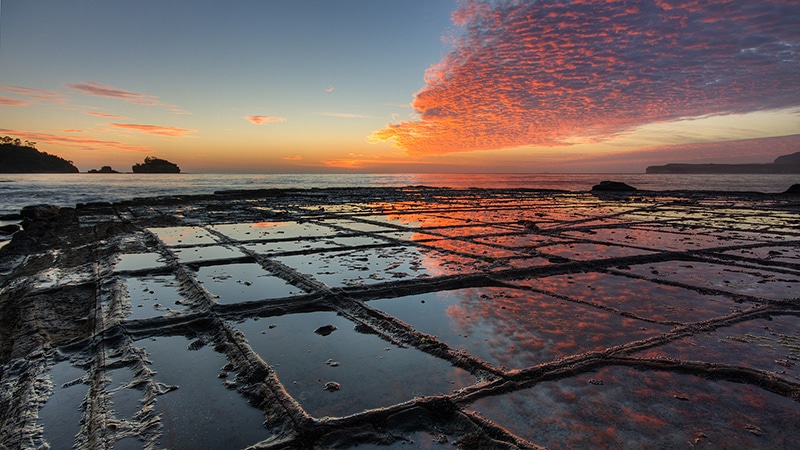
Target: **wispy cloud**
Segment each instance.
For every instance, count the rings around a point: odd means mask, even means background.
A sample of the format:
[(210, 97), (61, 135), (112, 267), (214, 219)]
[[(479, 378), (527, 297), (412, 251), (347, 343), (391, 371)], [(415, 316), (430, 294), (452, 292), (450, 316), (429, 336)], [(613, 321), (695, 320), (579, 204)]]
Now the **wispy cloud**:
[(642, 2), (619, 0), (586, 0), (566, 2), (526, 2), (514, 0), (463, 0), (452, 18), (465, 32), (455, 42), (453, 50), (426, 72), (426, 86), (415, 94), (413, 106), (421, 118), (389, 125), (373, 134), (377, 139), (392, 140), (407, 151), (437, 153), (505, 148), (529, 145), (554, 146), (602, 140), (645, 124), (697, 116), (730, 114), (800, 106), (800, 3), (785, 0), (708, 2), (697, 0), (657, 0)]
[(105, 113), (89, 111), (88, 110), (85, 114), (103, 118), (119, 119), (123, 119), (126, 117), (117, 115)]
[[(129, 152), (153, 152), (150, 148), (143, 146), (126, 144), (118, 141), (104, 140), (98, 139), (88, 136), (64, 136), (56, 134), (43, 132), (20, 130), (0, 129), (0, 133), (13, 136), (32, 141), (42, 144), (42, 143), (60, 146), (72, 147), (92, 151), (106, 151), (112, 149)], [(65, 132), (73, 132), (78, 130), (65, 130)]]
[(287, 119), (280, 117), (274, 116), (270, 116), (257, 115), (253, 116), (244, 116), (244, 119), (254, 124), (273, 123), (286, 122)]
[(0, 105), (7, 106), (26, 106), (30, 104), (29, 102), (22, 100), (19, 99), (2, 96), (0, 96)]
[(286, 156), (282, 157), (283, 160), (294, 161), (299, 161), (303, 159), (302, 156), (298, 155), (293, 155), (295, 156)]
[(136, 93), (106, 85), (101, 83), (90, 81), (73, 84), (66, 84), (66, 86), (83, 94), (87, 95), (119, 99), (132, 104), (158, 107), (162, 107), (176, 114), (189, 114), (187, 111), (183, 110), (175, 105), (161, 101), (158, 96), (151, 94), (146, 94)]
[(49, 102), (63, 105), (67, 103), (67, 99), (59, 92), (50, 90), (30, 88), (21, 86), (11, 85), (0, 85), (0, 91), (10, 93), (24, 98), (17, 99), (6, 97), (0, 97), (0, 98), (5, 99), (8, 103), (0, 101), (0, 103), (9, 106), (26, 106), (32, 103), (36, 103)]
[(325, 89), (325, 92), (330, 93), (332, 93), (334, 90), (334, 86), (330, 85)]
[(136, 131), (146, 134), (156, 135), (160, 136), (177, 137), (183, 136), (189, 133), (192, 133), (198, 130), (187, 129), (175, 127), (169, 127), (153, 125), (131, 124), (111, 123), (110, 125), (114, 127), (119, 128)]

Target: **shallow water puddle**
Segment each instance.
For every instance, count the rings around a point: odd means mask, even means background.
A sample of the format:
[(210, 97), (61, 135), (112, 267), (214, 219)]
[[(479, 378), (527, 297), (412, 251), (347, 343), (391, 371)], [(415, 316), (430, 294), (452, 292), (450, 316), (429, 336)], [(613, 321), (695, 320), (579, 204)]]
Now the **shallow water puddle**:
[(206, 230), (201, 227), (195, 226), (178, 226), (180, 227), (150, 228), (146, 229), (154, 234), (166, 245), (172, 247), (172, 246), (193, 245), (214, 244), (218, 243), (217, 239)]
[(480, 288), (440, 292), (373, 301), (369, 305), (400, 319), (423, 333), (435, 336), (455, 350), (463, 350), (496, 366), (517, 369), (551, 361), (558, 358), (604, 348), (660, 334), (671, 328), (619, 316), (599, 309), (564, 301), (545, 295), (519, 290), (499, 288)]
[(175, 254), (181, 262), (194, 262), (220, 260), (236, 258), (245, 256), (245, 254), (238, 250), (225, 246), (204, 246), (200, 247), (186, 247), (173, 250)]
[(303, 294), (303, 290), (288, 283), (284, 280), (272, 274), (256, 263), (241, 263), (200, 267), (197, 272), (197, 278), (211, 294), (215, 295), (218, 303), (227, 304), (265, 299), (280, 298)]
[(288, 241), (279, 241), (253, 242), (244, 244), (245, 248), (258, 254), (269, 256), (283, 253), (306, 252), (336, 248), (340, 246), (331, 238), (321, 238), (319, 239), (300, 239)]
[(366, 232), (370, 233), (390, 231), (394, 230), (394, 228), (371, 223), (352, 220), (326, 220), (321, 223), (329, 224), (344, 228), (353, 232), (363, 233)]
[(424, 263), (426, 256), (421, 250), (415, 247), (384, 247), (386, 248), (366, 249), (320, 253), (313, 255), (301, 255), (277, 257), (275, 259), (303, 273), (309, 274), (318, 280), (332, 287), (336, 287), (378, 283), (402, 279), (423, 277), (433, 275), (427, 269)]
[(149, 253), (136, 253), (120, 254), (117, 262), (114, 266), (114, 270), (118, 272), (137, 271), (162, 268), (166, 263), (164, 257), (158, 253), (151, 252)]
[[(447, 362), (412, 348), (400, 348), (373, 334), (363, 334), (356, 331), (354, 323), (332, 312), (316, 312), (247, 320), (234, 326), (244, 333), (254, 351), (274, 369), (285, 388), (309, 414), (315, 417), (349, 415), (368, 409), (388, 406), (420, 396), (447, 394), (476, 382), (473, 377), (461, 369), (452, 366)], [(326, 388), (328, 382), (338, 383), (338, 389)], [(314, 333), (319, 327), (328, 327), (325, 333)], [(323, 335), (332, 329), (328, 326), (336, 327), (329, 334)]]
[(684, 251), (735, 245), (735, 243), (717, 236), (712, 236), (697, 234), (682, 234), (651, 230), (626, 228), (624, 229), (606, 228), (604, 229), (594, 229), (590, 231), (569, 231), (562, 233), (563, 236), (631, 246), (644, 247), (655, 250)]
[(336, 235), (337, 231), (331, 228), (311, 222), (304, 222), (287, 221), (283, 222), (261, 222), (245, 224), (229, 224), (213, 225), (209, 227), (236, 241), (249, 241), (264, 240), (313, 238)]
[(494, 397), (487, 397), (474, 402), (469, 408), (496, 422), (503, 424), (514, 433), (535, 443), (552, 448), (689, 448), (695, 446), (717, 448), (793, 448), (800, 439), (800, 408), (795, 401), (746, 384), (709, 380), (694, 376), (655, 371), (642, 371), (621, 367), (608, 367), (597, 371), (558, 381), (540, 383), (530, 389)]
[(776, 300), (788, 298), (795, 298), (800, 287), (800, 276), (761, 269), (747, 268), (710, 263), (698, 262), (671, 261), (660, 263), (631, 266), (631, 273), (647, 277), (667, 280), (690, 285), (757, 297), (763, 297)]
[(130, 311), (126, 319), (130, 320), (139, 319), (147, 319), (164, 315), (172, 311), (179, 311), (185, 309), (184, 300), (179, 290), (179, 284), (173, 275), (151, 275), (140, 277), (128, 277), (124, 279), (127, 289), (130, 302)]
[(595, 272), (588, 272), (529, 279), (515, 280), (513, 284), (564, 295), (577, 300), (610, 307), (652, 320), (684, 322), (697, 322), (729, 314), (742, 306), (723, 296), (701, 294), (695, 291), (674, 286), (660, 284), (645, 280)]
[(567, 243), (563, 244), (547, 245), (536, 248), (537, 250), (545, 254), (580, 261), (594, 260), (610, 258), (616, 258), (632, 256), (652, 254), (654, 252), (646, 250), (630, 247), (615, 245), (584, 243)]
[(722, 327), (712, 332), (696, 333), (692, 336), (676, 340), (667, 344), (636, 353), (632, 356), (643, 357), (660, 357), (677, 358), (685, 360), (699, 360), (716, 363), (748, 367), (773, 372), (778, 376), (794, 382), (800, 382), (800, 318), (793, 316), (778, 316), (767, 319), (760, 319), (734, 324), (728, 327)]
[(136, 342), (137, 346), (144, 347), (155, 371), (154, 380), (168, 387), (178, 387), (156, 397), (155, 409), (161, 415), (162, 433), (159, 445), (164, 448), (242, 448), (270, 437), (271, 433), (263, 425), (265, 418), (264, 413), (250, 405), (236, 390), (226, 388), (218, 375), (227, 362), (225, 357), (208, 346), (192, 351), (188, 349), (189, 340), (181, 336), (153, 338)]
[(727, 255), (740, 256), (747, 258), (757, 259), (763, 261), (775, 261), (794, 264), (800, 264), (800, 246), (767, 246), (765, 247), (751, 248), (736, 250), (731, 250), (723, 253)]
[(144, 390), (126, 386), (134, 380), (134, 373), (130, 368), (124, 367), (117, 369), (109, 370), (106, 374), (109, 380), (109, 384), (106, 389), (110, 392), (111, 399), (111, 403), (110, 407), (117, 419), (132, 420), (137, 412), (143, 407)]
[(52, 394), (38, 412), (39, 418), (44, 427), (43, 437), (50, 445), (52, 449), (71, 449), (76, 436), (79, 432), (83, 417), (82, 404), (89, 387), (80, 380), (86, 375), (85, 371), (72, 365), (69, 361), (62, 361), (57, 363), (50, 369), (49, 374), (53, 387)]

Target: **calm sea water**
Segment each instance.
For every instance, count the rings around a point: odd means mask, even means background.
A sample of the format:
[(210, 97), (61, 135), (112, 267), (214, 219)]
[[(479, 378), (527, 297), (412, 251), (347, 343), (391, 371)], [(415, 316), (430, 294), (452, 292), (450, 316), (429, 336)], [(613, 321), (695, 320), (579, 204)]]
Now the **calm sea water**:
[(136, 198), (167, 195), (209, 194), (219, 190), (273, 188), (381, 187), (399, 187), (419, 185), (458, 188), (513, 188), (554, 189), (572, 191), (586, 191), (603, 180), (621, 181), (643, 190), (678, 190), (682, 189), (735, 191), (782, 192), (795, 183), (800, 183), (800, 175), (668, 175), (646, 174), (271, 174), (264, 175), (242, 174), (80, 174), (0, 174), (0, 215), (17, 213), (23, 206), (42, 203), (65, 206), (97, 201), (117, 201)]

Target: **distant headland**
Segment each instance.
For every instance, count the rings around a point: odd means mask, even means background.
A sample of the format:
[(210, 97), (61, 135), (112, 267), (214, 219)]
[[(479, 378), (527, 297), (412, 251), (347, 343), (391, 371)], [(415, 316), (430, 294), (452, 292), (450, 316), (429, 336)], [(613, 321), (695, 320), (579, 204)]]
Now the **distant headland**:
[(752, 164), (694, 164), (674, 163), (658, 166), (650, 166), (646, 168), (646, 173), (651, 174), (800, 174), (800, 152), (796, 152), (791, 154), (778, 157), (772, 163)]
[(78, 168), (73, 165), (71, 161), (40, 151), (35, 148), (35, 142), (26, 141), (22, 141), (18, 138), (12, 138), (8, 136), (2, 136), (0, 139), (0, 173), (79, 173)]

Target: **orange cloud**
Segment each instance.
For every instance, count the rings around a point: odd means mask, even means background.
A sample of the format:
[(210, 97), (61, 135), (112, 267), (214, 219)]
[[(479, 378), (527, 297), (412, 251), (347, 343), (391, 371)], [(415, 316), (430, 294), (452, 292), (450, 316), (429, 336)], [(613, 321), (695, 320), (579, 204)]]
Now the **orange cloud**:
[(286, 122), (287, 119), (281, 117), (273, 116), (269, 116), (257, 115), (255, 116), (244, 116), (244, 119), (254, 124)]
[(41, 89), (29, 88), (21, 86), (9, 85), (0, 85), (0, 91), (11, 93), (19, 96), (26, 97), (25, 101), (6, 97), (0, 97), (14, 103), (11, 104), (0, 101), (0, 104), (4, 104), (10, 106), (25, 106), (31, 103), (38, 102), (49, 102), (59, 104), (66, 104), (67, 100), (59, 93), (55, 91)]
[(284, 160), (295, 161), (299, 161), (303, 159), (302, 156), (296, 155), (294, 156), (285, 156), (281, 158)]
[(119, 119), (123, 119), (126, 117), (117, 115), (98, 112), (94, 112), (88, 111), (84, 114), (105, 118)]
[(112, 123), (110, 125), (119, 128), (132, 130), (141, 132), (141, 133), (161, 136), (178, 137), (197, 131), (197, 130), (188, 129), (173, 127), (168, 127), (152, 125)]
[(412, 104), (420, 119), (391, 124), (373, 134), (374, 139), (390, 140), (409, 152), (442, 153), (530, 146), (556, 146), (601, 141), (649, 123), (695, 117), (797, 107), (800, 103), (800, 3), (779, 0), (721, 2), (713, 8), (695, 0), (662, 0), (644, 3), (632, 9), (628, 0), (587, 0), (568, 2), (522, 2), (514, 0), (464, 0), (453, 15), (453, 22), (466, 30), (441, 62), (425, 71), (426, 86), (416, 93)]
[[(40, 143), (79, 148), (84, 150), (97, 151), (103, 151), (113, 149), (129, 152), (144, 152), (148, 153), (154, 151), (147, 147), (127, 144), (116, 141), (102, 140), (86, 136), (63, 136), (55, 134), (20, 130), (0, 129), (0, 133), (19, 137), (23, 139)], [(66, 132), (75, 132), (79, 130), (69, 130)]]
[(134, 93), (126, 90), (115, 88), (111, 86), (96, 82), (88, 81), (87, 82), (74, 84), (66, 84), (66, 86), (87, 95), (120, 99), (128, 103), (147, 106), (163, 107), (176, 114), (190, 114), (174, 105), (160, 101), (158, 96), (150, 94), (146, 94)]

